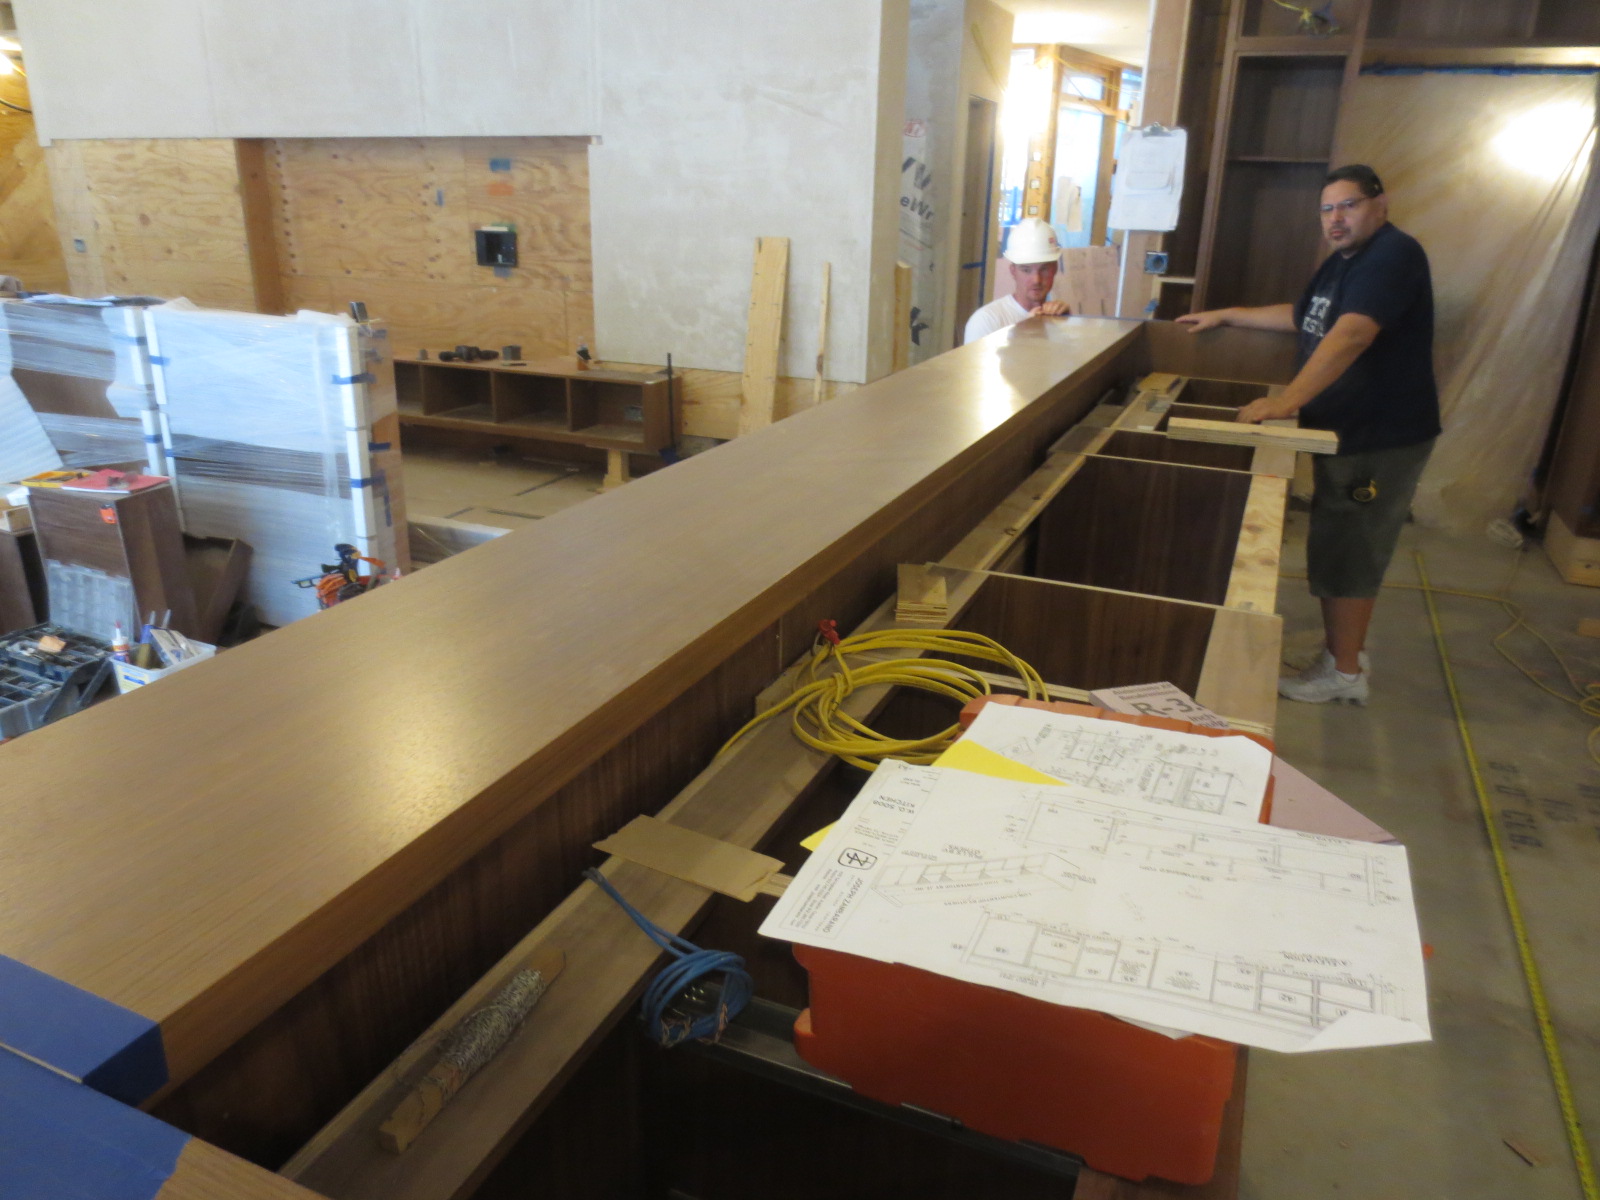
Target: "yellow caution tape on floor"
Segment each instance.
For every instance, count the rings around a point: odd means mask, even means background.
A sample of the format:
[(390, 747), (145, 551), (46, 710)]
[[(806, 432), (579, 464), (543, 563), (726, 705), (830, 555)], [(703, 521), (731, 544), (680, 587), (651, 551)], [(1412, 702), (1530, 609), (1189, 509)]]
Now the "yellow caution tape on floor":
[(1417, 551), (1414, 558), (1444, 675), (1510, 921), (1513, 929), (1521, 965), (1573, 1157), (1586, 1200), (1600, 1200), (1600, 1190), (1591, 1161), (1545, 995), (1493, 809), (1486, 790), (1454, 676), (1422, 553)]

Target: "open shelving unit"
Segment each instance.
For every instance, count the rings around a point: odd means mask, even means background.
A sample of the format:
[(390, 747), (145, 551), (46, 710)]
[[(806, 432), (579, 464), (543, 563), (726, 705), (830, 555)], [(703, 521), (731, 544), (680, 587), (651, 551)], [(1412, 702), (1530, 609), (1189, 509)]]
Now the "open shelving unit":
[[(1339, 158), (1341, 108), (1349, 86), (1365, 66), (1547, 66), (1600, 64), (1600, 0), (1335, 0), (1325, 9), (1337, 31), (1320, 37), (1299, 30), (1299, 13), (1271, 0), (1241, 0), (1233, 6), (1223, 51), (1206, 201), (1201, 225), (1190, 311), (1231, 306), (1282, 303), (1298, 296), (1323, 251), (1315, 209), (1325, 173)], [(1176, 302), (1160, 315), (1182, 315)]]
[(652, 454), (672, 444), (671, 391), (676, 385), (660, 374), (593, 369), (579, 370), (558, 363), (451, 363), (396, 357), (394, 364), (399, 413), (404, 426), (493, 433), (500, 436), (574, 444), (614, 452)]

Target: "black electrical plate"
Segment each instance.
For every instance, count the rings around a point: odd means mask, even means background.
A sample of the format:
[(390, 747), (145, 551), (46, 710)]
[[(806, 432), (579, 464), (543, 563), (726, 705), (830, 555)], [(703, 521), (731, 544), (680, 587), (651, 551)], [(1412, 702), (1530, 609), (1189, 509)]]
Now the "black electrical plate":
[(513, 267), (517, 265), (517, 236), (514, 230), (481, 228), (475, 231), (477, 265), (496, 267)]

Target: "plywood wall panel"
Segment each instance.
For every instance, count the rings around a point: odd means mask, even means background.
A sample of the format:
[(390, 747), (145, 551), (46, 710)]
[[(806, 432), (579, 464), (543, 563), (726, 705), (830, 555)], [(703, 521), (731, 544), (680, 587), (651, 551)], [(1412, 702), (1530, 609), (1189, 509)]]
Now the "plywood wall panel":
[[(68, 284), (58, 239), (52, 204), (49, 176), (31, 114), (0, 108), (0, 273), (18, 276), (30, 290), (62, 290)], [(19, 74), (0, 77), (0, 99), (23, 110), (30, 106), (26, 80)]]
[[(518, 343), (529, 358), (569, 354), (579, 342), (594, 342), (586, 140), (577, 138), (404, 138), (396, 139), (284, 139), (273, 143), (280, 189), (279, 251), (289, 305), (337, 310), (353, 298), (365, 301), (371, 314), (388, 320), (395, 344), (407, 353), (468, 343), (489, 347)], [(474, 232), (480, 225), (511, 224), (518, 232), (519, 266), (499, 271), (476, 263)]]
[(187, 298), (201, 305), (255, 310), (255, 297), (235, 146), (231, 139), (120, 140), (56, 142), (49, 153), (57, 221), (72, 292), (85, 296), (116, 292)]

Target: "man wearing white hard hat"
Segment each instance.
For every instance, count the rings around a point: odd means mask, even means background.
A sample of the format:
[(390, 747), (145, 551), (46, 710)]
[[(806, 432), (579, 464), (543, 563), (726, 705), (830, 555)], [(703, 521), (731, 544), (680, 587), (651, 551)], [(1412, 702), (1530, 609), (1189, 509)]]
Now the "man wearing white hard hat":
[(1017, 323), (1031, 316), (1058, 316), (1068, 313), (1067, 303), (1047, 299), (1058, 270), (1061, 250), (1052, 227), (1039, 217), (1025, 218), (1013, 228), (1004, 254), (1015, 286), (1015, 293), (1000, 298), (974, 312), (966, 324), (963, 343), (969, 343)]

